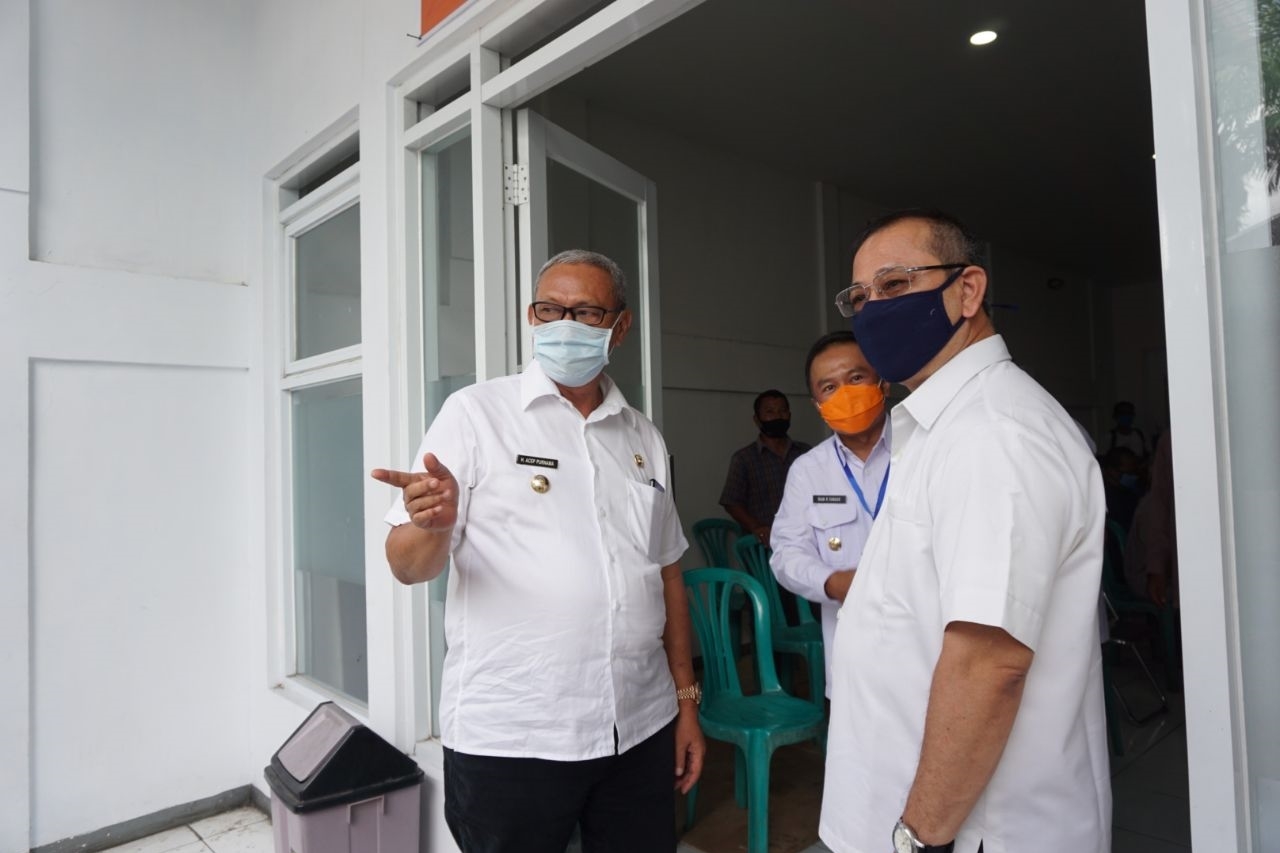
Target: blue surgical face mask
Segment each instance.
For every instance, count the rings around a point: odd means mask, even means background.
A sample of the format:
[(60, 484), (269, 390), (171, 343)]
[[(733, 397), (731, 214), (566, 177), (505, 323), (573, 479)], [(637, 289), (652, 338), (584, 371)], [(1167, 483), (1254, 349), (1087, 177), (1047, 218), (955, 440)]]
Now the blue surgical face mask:
[(937, 289), (912, 293), (889, 299), (868, 300), (853, 317), (851, 324), (857, 342), (868, 361), (882, 379), (896, 383), (905, 381), (918, 373), (948, 342), (964, 321), (963, 316), (954, 324), (949, 320), (943, 298), (944, 292), (961, 276), (962, 270), (957, 270)]
[(1122, 487), (1134, 491), (1138, 490), (1139, 482), (1138, 474), (1133, 473), (1122, 473), (1119, 477), (1119, 482)]
[(591, 326), (569, 319), (535, 325), (532, 330), (533, 354), (548, 377), (558, 384), (568, 387), (579, 387), (585, 385), (599, 375), (609, 360), (609, 346), (613, 326)]

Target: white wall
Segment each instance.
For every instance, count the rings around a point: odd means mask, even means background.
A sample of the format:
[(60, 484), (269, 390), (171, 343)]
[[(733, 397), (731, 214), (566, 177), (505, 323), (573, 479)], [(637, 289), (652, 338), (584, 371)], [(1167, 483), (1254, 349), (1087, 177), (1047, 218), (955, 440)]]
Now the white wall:
[(248, 0), (212, 3), (190, 0), (87, 3), (71, 0), (41, 0), (32, 4), (32, 246), (35, 259), (54, 263), (120, 269), (230, 282), (244, 281), (243, 185), (244, 92), (250, 84), (244, 38)]
[(1160, 281), (1139, 281), (1114, 284), (1105, 290), (1107, 310), (1107, 329), (1111, 352), (1111, 374), (1114, 380), (1113, 394), (1101, 414), (1100, 440), (1111, 428), (1111, 407), (1118, 399), (1135, 402), (1137, 424), (1150, 440), (1169, 426), (1169, 399), (1162, 287)]
[(89, 4), (0, 0), (0, 96), (7, 120), (0, 124), (0, 394), (0, 451), (5, 476), (0, 479), (0, 631), (6, 654), (0, 658), (0, 752), (7, 757), (0, 775), (0, 850), (25, 850), (245, 784), (249, 725), (246, 670), (252, 613), (250, 448), (253, 442), (252, 305), (245, 280), (245, 196), (254, 204), (257, 184), (243, 175), (239, 105), (245, 77), (242, 5), (189, 2)]

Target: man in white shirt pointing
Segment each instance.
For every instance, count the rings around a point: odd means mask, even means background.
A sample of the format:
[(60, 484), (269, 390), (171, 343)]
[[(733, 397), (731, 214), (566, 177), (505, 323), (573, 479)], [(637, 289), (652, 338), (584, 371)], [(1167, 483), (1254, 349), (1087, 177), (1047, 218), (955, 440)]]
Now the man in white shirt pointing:
[(403, 491), (386, 518), (393, 526), (385, 546), (393, 575), (406, 584), (438, 577), (452, 554), (446, 621), (447, 643), (440, 704), (447, 823), (463, 853), (564, 853), (574, 826), (580, 824), (585, 853), (651, 853), (675, 850), (673, 786), (687, 793), (700, 774), (705, 746), (696, 715), (700, 692), (692, 669), (690, 619), (678, 560), (687, 546), (670, 492), (667, 449), (659, 432), (602, 372), (612, 349), (622, 343), (630, 326), (623, 273), (612, 260), (592, 252), (574, 250), (552, 257), (540, 272), (528, 319), (533, 327), (533, 361), (523, 374), (482, 383), (451, 394), (424, 437), (413, 472), (375, 470), (372, 476)]

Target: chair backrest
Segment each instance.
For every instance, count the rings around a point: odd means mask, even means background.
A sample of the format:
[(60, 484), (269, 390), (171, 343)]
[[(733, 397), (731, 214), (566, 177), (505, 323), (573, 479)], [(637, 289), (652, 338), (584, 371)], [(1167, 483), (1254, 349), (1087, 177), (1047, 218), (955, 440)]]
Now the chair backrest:
[(743, 531), (736, 521), (722, 518), (706, 518), (695, 522), (692, 529), (695, 540), (702, 551), (709, 567), (730, 567), (731, 544), (734, 539), (742, 536)]
[(703, 655), (703, 688), (707, 699), (722, 695), (743, 696), (737, 668), (737, 653), (730, 628), (731, 620), (737, 618), (737, 610), (730, 604), (734, 587), (742, 589), (751, 606), (754, 630), (754, 642), (761, 693), (781, 692), (773, 657), (770, 616), (765, 590), (752, 577), (738, 570), (721, 568), (701, 568), (684, 571), (683, 576), (691, 617)]
[[(784, 627), (788, 625), (783, 608), (776, 578), (770, 565), (771, 549), (766, 546), (753, 537), (744, 537), (735, 543), (735, 551), (740, 563), (763, 587), (769, 600), (770, 611), (775, 627)], [(804, 599), (797, 597), (797, 609), (799, 624), (815, 623), (812, 610)]]

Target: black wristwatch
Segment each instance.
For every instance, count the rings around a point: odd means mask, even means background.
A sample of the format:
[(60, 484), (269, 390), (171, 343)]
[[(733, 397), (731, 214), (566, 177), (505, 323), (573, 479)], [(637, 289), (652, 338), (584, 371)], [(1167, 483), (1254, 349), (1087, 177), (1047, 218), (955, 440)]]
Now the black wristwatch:
[(942, 845), (926, 845), (919, 840), (912, 829), (900, 818), (894, 828), (892, 837), (894, 853), (953, 853), (954, 847), (954, 840)]

